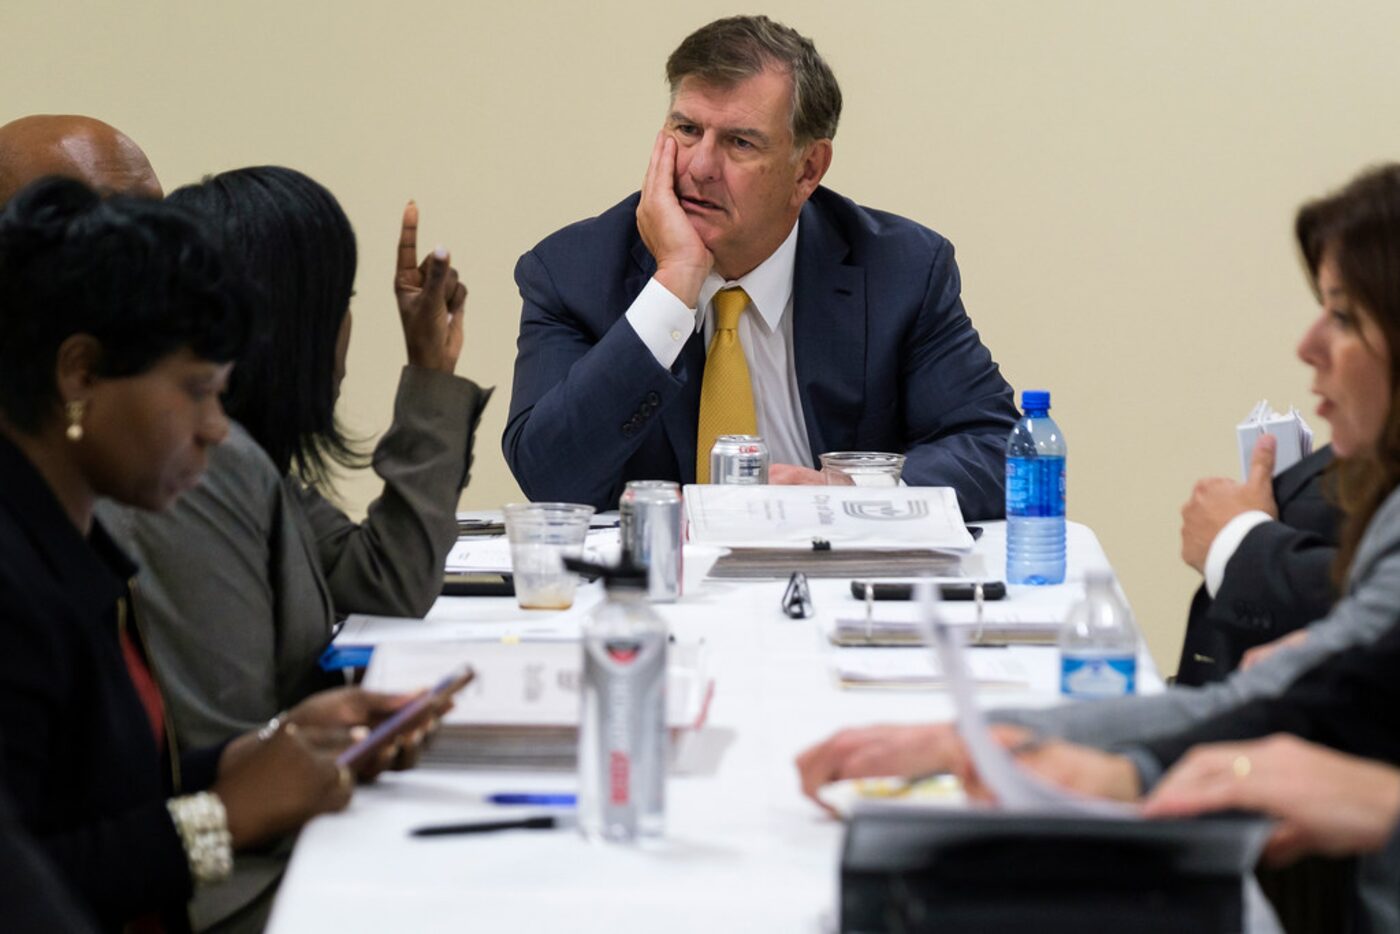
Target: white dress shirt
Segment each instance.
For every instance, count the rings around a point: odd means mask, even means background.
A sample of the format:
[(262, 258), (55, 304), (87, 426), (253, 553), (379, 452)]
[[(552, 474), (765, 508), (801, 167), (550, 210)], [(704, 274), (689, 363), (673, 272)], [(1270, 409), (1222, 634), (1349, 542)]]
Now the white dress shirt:
[(814, 467), (798, 390), (793, 351), (793, 290), (798, 223), (792, 230), (775, 252), (739, 280), (726, 280), (713, 270), (702, 285), (697, 308), (689, 308), (654, 278), (648, 282), (624, 316), (661, 365), (670, 369), (691, 335), (703, 328), (705, 347), (710, 343), (714, 330), (713, 296), (724, 287), (743, 287), (751, 302), (739, 321), (738, 332), (749, 370), (755, 405), (758, 430), (769, 447), (771, 462)]

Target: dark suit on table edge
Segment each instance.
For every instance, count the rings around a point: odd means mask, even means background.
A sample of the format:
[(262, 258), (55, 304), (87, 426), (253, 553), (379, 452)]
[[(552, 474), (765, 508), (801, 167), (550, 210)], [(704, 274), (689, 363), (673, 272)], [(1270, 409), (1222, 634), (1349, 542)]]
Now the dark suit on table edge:
[(1330, 575), (1336, 552), (1341, 513), (1324, 496), (1323, 475), (1334, 456), (1329, 444), (1291, 466), (1274, 478), (1273, 489), (1281, 517), (1251, 529), (1227, 563), (1220, 588), (1212, 601), (1203, 584), (1193, 597), (1177, 678), (1178, 684), (1195, 685), (1221, 680), (1237, 667), (1247, 649), (1270, 642), (1326, 616), (1336, 598)]
[[(813, 457), (830, 450), (888, 450), (906, 453), (905, 480), (914, 485), (952, 485), (968, 519), (1001, 517), (1004, 506), (1004, 451), (1007, 436), (1017, 417), (1010, 388), (963, 310), (952, 245), (935, 232), (895, 215), (869, 210), (823, 187), (802, 208), (794, 273), (793, 351), (800, 399)], [(515, 276), (524, 300), (511, 405), (503, 442), (506, 459), (526, 495), (535, 500), (566, 500), (613, 509), (627, 479), (693, 481), (700, 386), (705, 357), (702, 333), (692, 334), (672, 368), (662, 368), (630, 326), (616, 326), (657, 268), (635, 227), (636, 193), (600, 216), (571, 225), (547, 238), (518, 261)]]

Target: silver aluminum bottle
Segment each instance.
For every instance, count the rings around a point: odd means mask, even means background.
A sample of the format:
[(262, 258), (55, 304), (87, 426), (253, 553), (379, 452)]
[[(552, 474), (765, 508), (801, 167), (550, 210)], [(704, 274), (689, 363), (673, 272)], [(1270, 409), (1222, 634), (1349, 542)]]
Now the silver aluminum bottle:
[(646, 601), (645, 577), (639, 574), (629, 580), (607, 580), (608, 596), (584, 625), (582, 703), (579, 737), (579, 827), (589, 839), (628, 843), (664, 833), (665, 786), (669, 739), (666, 722), (667, 629), (664, 622)]
[(710, 472), (711, 484), (759, 485), (768, 483), (770, 457), (768, 447), (760, 435), (720, 435), (710, 452)]
[(682, 593), (683, 549), (683, 503), (679, 485), (672, 481), (638, 480), (628, 482), (619, 502), (621, 543), (624, 555), (648, 571), (648, 598), (653, 602), (675, 602)]

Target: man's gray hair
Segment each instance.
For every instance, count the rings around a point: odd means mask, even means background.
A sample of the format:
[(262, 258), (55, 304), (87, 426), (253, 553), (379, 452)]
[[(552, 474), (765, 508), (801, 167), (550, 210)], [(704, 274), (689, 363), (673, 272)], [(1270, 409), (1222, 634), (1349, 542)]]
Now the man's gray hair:
[(834, 138), (842, 105), (841, 93), (834, 75), (811, 41), (794, 30), (765, 16), (735, 16), (714, 21), (687, 36), (667, 60), (666, 71), (672, 94), (677, 92), (683, 79), (689, 77), (725, 89), (771, 68), (788, 71), (792, 79), (791, 128), (795, 143), (800, 146), (816, 140)]

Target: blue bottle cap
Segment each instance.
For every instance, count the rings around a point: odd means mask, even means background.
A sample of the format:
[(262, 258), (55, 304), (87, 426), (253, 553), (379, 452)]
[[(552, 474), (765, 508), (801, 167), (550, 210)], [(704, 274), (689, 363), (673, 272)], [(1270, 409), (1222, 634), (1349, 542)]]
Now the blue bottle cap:
[(1043, 390), (1023, 390), (1022, 395), (1022, 410), (1048, 410), (1050, 406), (1050, 392)]

